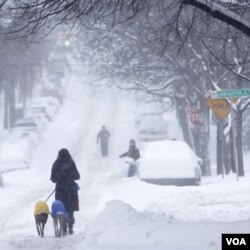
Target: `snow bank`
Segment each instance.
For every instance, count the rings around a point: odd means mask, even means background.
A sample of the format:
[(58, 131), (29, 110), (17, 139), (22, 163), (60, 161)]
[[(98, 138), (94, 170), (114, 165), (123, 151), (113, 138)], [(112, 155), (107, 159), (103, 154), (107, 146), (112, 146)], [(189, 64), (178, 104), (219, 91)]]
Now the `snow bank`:
[(244, 233), (248, 231), (250, 226), (250, 220), (234, 222), (227, 222), (221, 223), (210, 220), (190, 221), (176, 221), (172, 215), (158, 215), (151, 213), (139, 212), (129, 205), (119, 200), (113, 200), (106, 203), (106, 206), (96, 219), (86, 229), (85, 242), (90, 248), (113, 249), (158, 249), (162, 248), (167, 249), (217, 249), (220, 247), (221, 237), (221, 233)]

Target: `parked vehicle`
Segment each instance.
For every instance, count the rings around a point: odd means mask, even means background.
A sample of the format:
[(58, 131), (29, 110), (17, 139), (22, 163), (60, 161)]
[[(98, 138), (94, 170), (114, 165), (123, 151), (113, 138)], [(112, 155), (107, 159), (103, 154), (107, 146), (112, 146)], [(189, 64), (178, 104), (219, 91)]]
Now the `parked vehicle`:
[(46, 107), (42, 106), (31, 106), (27, 107), (24, 111), (24, 116), (28, 116), (39, 115), (43, 116), (48, 120), (50, 121), (52, 119), (53, 115), (48, 113)]
[(34, 115), (30, 116), (26, 116), (21, 119), (22, 121), (33, 122), (37, 123), (37, 125), (38, 125), (41, 132), (44, 130), (48, 122), (48, 121), (44, 116), (40, 115)]
[(49, 61), (48, 68), (48, 76), (54, 76), (60, 79), (60, 78), (64, 78), (66, 74), (66, 67), (63, 61), (59, 59), (52, 59)]
[(163, 119), (161, 116), (157, 116), (156, 115), (152, 116), (148, 116), (142, 120), (140, 124), (137, 129), (137, 136), (138, 140), (143, 141), (153, 141), (167, 139), (168, 137), (168, 129), (167, 124)]
[(49, 115), (54, 116), (56, 114), (60, 107), (60, 102), (57, 98), (50, 96), (41, 96), (43, 97), (38, 97), (33, 99), (32, 102), (31, 107), (34, 106), (32, 107), (39, 106), (37, 107), (41, 106), (45, 107), (47, 111), (48, 114), (49, 112)]
[(38, 144), (40, 137), (41, 136), (37, 133), (30, 132), (25, 129), (18, 128), (16, 129), (12, 129), (9, 131), (9, 135), (5, 140), (9, 142), (11, 144), (12, 142), (12, 144), (21, 139), (25, 139), (29, 140), (29, 144), (30, 144), (32, 148)]
[(143, 119), (147, 118), (149, 116), (160, 116), (162, 115), (162, 111), (161, 107), (158, 106), (160, 105), (152, 104), (141, 104), (137, 109), (135, 113), (135, 125), (136, 127), (139, 126)]
[(141, 154), (140, 165), (138, 173), (139, 178), (144, 181), (155, 184), (164, 185), (196, 185), (200, 184), (201, 180), (201, 168), (200, 170), (201, 159), (196, 156), (196, 155), (187, 143), (183, 141), (171, 140), (164, 140), (162, 141), (158, 141), (150, 142), (146, 143), (145, 147)]
[(25, 119), (21, 119), (14, 123), (13, 127), (11, 128), (10, 132), (17, 131), (22, 131), (24, 133), (35, 133), (39, 134), (42, 133), (43, 129), (42, 125), (37, 122), (33, 120), (27, 119), (23, 118)]
[(32, 147), (32, 145), (30, 144), (30, 140), (27, 136), (26, 138), (21, 138), (13, 142), (9, 141), (11, 140), (7, 140), (1, 143), (0, 148), (0, 172), (5, 172), (13, 170), (20, 169), (28, 168), (29, 166), (29, 162), (30, 154)]
[(60, 104), (62, 104), (64, 99), (64, 90), (63, 85), (60, 79), (55, 78), (51, 78), (49, 82), (43, 85), (43, 87), (41, 91), (41, 96), (44, 97), (51, 96), (59, 100)]
[(59, 79), (61, 79), (65, 77), (67, 73), (71, 71), (71, 68), (69, 63), (67, 57), (61, 55), (61, 53), (55, 53), (55, 52), (50, 54), (50, 58), (48, 62), (47, 72), (49, 77), (50, 76), (56, 77)]

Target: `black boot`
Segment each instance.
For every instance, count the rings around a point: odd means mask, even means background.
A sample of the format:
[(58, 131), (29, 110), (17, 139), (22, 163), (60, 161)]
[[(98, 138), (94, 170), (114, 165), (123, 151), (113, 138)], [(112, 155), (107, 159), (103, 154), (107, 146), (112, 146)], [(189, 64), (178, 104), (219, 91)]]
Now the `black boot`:
[(69, 222), (68, 223), (69, 234), (73, 234), (74, 233), (73, 228), (74, 222), (75, 224), (74, 212), (69, 212), (68, 215)]
[(70, 228), (69, 226), (69, 234), (73, 234), (74, 232), (72, 225)]
[(65, 222), (63, 225), (63, 230), (62, 235), (67, 235), (67, 224)]

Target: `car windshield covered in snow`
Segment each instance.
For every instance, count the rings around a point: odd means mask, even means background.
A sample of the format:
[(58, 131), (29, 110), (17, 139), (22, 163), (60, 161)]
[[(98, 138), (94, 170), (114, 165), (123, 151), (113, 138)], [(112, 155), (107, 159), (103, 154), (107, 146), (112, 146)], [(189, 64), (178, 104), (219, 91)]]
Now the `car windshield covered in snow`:
[(41, 132), (41, 128), (39, 126), (36, 122), (21, 120), (21, 121), (16, 122), (13, 126), (11, 130), (12, 131), (17, 130), (21, 130), (28, 132), (34, 132), (38, 133)]
[(31, 106), (27, 108), (26, 108), (24, 113), (26, 117), (27, 116), (38, 115), (38, 114), (43, 115), (46, 119), (51, 120), (51, 118), (47, 112), (46, 108), (44, 107)]
[(155, 116), (148, 116), (142, 120), (138, 128), (137, 129), (137, 138), (142, 141), (154, 141), (158, 140), (167, 139), (168, 137), (168, 129), (167, 124), (163, 119), (161, 116), (157, 116), (153, 115)]

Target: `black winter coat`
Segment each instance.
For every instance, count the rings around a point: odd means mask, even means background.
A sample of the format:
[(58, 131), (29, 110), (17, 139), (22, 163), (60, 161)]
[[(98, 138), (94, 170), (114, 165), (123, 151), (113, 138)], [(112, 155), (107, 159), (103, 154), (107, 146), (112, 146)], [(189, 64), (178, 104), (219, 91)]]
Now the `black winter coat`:
[(128, 151), (125, 153), (119, 156), (122, 157), (129, 157), (135, 160), (138, 160), (140, 157), (140, 152), (136, 146), (130, 146)]
[(64, 204), (67, 211), (68, 212), (79, 211), (79, 205), (78, 192), (77, 187), (75, 181), (80, 179), (80, 175), (73, 160), (69, 159), (57, 159), (54, 163), (52, 167), (51, 176), (51, 181), (56, 184), (55, 194), (55, 198), (62, 201)]

